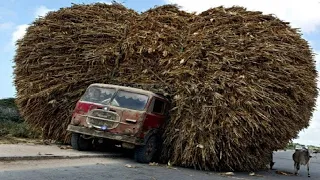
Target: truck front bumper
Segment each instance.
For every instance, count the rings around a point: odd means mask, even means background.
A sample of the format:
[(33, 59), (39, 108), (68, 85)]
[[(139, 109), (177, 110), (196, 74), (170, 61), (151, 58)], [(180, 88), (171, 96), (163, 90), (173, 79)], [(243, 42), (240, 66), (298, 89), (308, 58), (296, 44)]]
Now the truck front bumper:
[(105, 131), (100, 131), (93, 128), (83, 127), (85, 126), (80, 126), (68, 125), (67, 131), (73, 132), (77, 133), (91, 136), (96, 137), (104, 138), (128, 143), (136, 145), (144, 145), (144, 143), (143, 139), (132, 136), (123, 135), (115, 134)]

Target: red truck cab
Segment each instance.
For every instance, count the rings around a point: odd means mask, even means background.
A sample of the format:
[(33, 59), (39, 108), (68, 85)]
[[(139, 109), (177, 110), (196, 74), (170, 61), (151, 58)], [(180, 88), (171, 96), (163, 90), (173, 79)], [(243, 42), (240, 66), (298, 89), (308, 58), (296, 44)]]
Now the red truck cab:
[(169, 101), (163, 96), (151, 92), (136, 88), (106, 84), (93, 84), (89, 86), (84, 94), (77, 103), (73, 113), (72, 118), (67, 130), (72, 132), (71, 143), (73, 149), (82, 150), (88, 150), (92, 147), (94, 140), (110, 140), (118, 142), (123, 148), (135, 149), (135, 158), (138, 162), (147, 163), (151, 161), (159, 147), (159, 143), (161, 140), (162, 128), (168, 117)]

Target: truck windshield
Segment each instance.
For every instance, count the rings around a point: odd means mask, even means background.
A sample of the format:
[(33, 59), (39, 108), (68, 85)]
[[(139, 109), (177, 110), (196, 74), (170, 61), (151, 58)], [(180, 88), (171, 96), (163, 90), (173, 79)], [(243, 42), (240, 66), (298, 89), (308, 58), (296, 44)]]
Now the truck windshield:
[(80, 100), (82, 101), (86, 101), (95, 103), (104, 104), (108, 104), (115, 93), (116, 91), (116, 89), (110, 88), (99, 87), (95, 86), (90, 86), (85, 93), (81, 98)]
[(130, 109), (137, 110), (142, 110), (144, 109), (146, 105), (148, 100), (148, 96), (131, 92), (130, 92), (119, 90), (115, 97), (111, 102), (111, 105), (114, 106)]

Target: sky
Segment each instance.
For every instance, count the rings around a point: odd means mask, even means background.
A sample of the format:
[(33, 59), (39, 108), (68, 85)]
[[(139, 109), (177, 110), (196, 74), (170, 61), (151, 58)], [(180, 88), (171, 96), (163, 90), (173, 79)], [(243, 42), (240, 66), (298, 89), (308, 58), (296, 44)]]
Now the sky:
[[(141, 12), (158, 5), (169, 4), (178, 4), (184, 10), (191, 12), (201, 12), (209, 8), (222, 5), (228, 7), (235, 5), (239, 5), (245, 7), (249, 10), (256, 10), (261, 11), (266, 14), (273, 14), (285, 21), (290, 22), (292, 26), (301, 29), (303, 36), (311, 45), (315, 53), (320, 53), (320, 0), (244, 0), (168, 0), (117, 0), (127, 7), (135, 10)], [(47, 12), (61, 8), (71, 6), (71, 3), (84, 3), (86, 4), (96, 2), (111, 3), (107, 0), (94, 1), (96, 0), (33, 0), (2, 0), (0, 3), (0, 84), (1, 82), (0, 98), (15, 97), (15, 88), (13, 84), (13, 60), (15, 52), (15, 41), (23, 37), (26, 28), (39, 16), (44, 16)], [(320, 146), (320, 138), (316, 137), (320, 134), (320, 97), (317, 100), (317, 106), (312, 118), (310, 126), (306, 129), (300, 132), (298, 139), (293, 141), (308, 145), (316, 145)], [(315, 55), (317, 70), (320, 71), (320, 55)], [(317, 84), (320, 88), (320, 77)]]

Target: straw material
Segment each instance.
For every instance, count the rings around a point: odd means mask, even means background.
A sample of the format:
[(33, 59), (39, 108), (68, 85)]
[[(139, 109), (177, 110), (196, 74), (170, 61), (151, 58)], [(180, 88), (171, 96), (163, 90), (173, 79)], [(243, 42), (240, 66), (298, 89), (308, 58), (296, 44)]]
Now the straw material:
[(137, 86), (149, 90), (162, 92), (171, 97), (172, 103), (171, 117), (164, 136), (163, 159), (177, 165), (206, 169), (221, 170), (255, 170), (263, 167), (267, 163), (269, 153), (273, 150), (283, 147), (304, 128), (308, 127), (315, 105), (317, 95), (315, 62), (309, 46), (296, 29), (292, 29), (288, 24), (270, 15), (264, 15), (260, 12), (252, 12), (240, 7), (225, 8), (221, 7), (210, 9), (198, 15), (187, 13), (172, 5), (161, 6), (148, 10), (140, 15), (118, 4), (107, 5), (98, 3), (91, 5), (74, 5), (49, 14), (45, 17), (37, 20), (28, 28), (26, 36), (19, 42), (15, 60), (15, 84), (17, 88), (17, 103), (25, 120), (32, 125), (43, 128), (45, 138), (68, 140), (66, 130), (74, 105), (88, 85), (95, 82)]
[(138, 17), (137, 13), (118, 4), (109, 5), (101, 4), (94, 5), (74, 5), (70, 8), (64, 8), (55, 12), (51, 12), (44, 18), (37, 19), (27, 30), (25, 37), (18, 43), (18, 47), (15, 59), (16, 66), (15, 71), (15, 83), (17, 90), (17, 103), (20, 108), (21, 113), (27, 122), (43, 129), (45, 139), (46, 138), (68, 140), (66, 128), (70, 120), (71, 114), (76, 102), (85, 90), (86, 87), (92, 83), (97, 82), (105, 83), (109, 81), (108, 76), (112, 72), (115, 62), (120, 55), (121, 44), (129, 28), (128, 19)]

